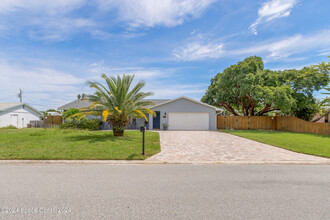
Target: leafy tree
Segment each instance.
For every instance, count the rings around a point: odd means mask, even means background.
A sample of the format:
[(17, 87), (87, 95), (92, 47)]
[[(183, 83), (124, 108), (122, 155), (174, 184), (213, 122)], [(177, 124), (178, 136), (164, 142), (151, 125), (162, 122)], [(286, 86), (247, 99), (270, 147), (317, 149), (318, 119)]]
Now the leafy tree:
[(44, 120), (47, 116), (51, 116), (51, 112), (55, 112), (60, 114), (62, 112), (54, 109), (49, 109), (45, 111), (41, 111), (42, 115), (42, 120)]
[[(320, 116), (319, 117), (314, 119), (313, 122), (315, 122), (319, 120), (323, 117), (324, 117), (328, 114), (330, 114), (330, 96), (325, 97), (322, 101), (321, 99), (318, 103), (318, 104)], [(328, 91), (329, 92), (320, 93), (326, 95), (330, 95), (330, 87), (328, 87), (324, 89)]]
[(321, 101), (320, 105), (326, 107), (328, 107), (329, 109), (330, 105), (330, 87), (326, 87), (328, 88), (323, 88), (329, 92), (320, 93), (324, 95), (329, 95)]
[(47, 111), (40, 111), (42, 114), (42, 120), (43, 120), (48, 116), (50, 116), (50, 113)]
[(310, 121), (313, 117), (319, 110), (319, 106), (316, 99), (314, 98), (313, 93), (316, 91), (318, 91), (329, 84), (330, 80), (329, 76), (330, 66), (330, 62), (327, 63), (323, 62), (322, 63), (308, 67), (304, 67), (303, 69), (299, 70), (293, 70), (295, 69), (281, 71), (278, 73), (283, 75), (283, 79), (286, 84), (290, 85), (293, 91), (293, 97), (296, 101), (296, 103), (291, 110), (292, 114), (299, 118)]
[(294, 103), (294, 99), (292, 97), (290, 86), (286, 85), (279, 80), (279, 75), (272, 71), (268, 70), (264, 70), (264, 66), (261, 57), (252, 56), (254, 57), (249, 57), (235, 65), (230, 66), (223, 71), (223, 73), (219, 73), (211, 80), (211, 84), (202, 100), (202, 101), (216, 106), (223, 107), (234, 115), (243, 115), (248, 116), (261, 115), (276, 110), (282, 110), (288, 112)]
[(84, 93), (80, 94), (77, 95), (77, 99), (80, 99), (78, 100), (82, 99), (86, 99), (87, 97), (88, 96)]
[[(313, 97), (313, 92), (318, 90), (329, 83), (329, 64), (324, 63), (314, 66), (306, 67), (301, 70), (294, 70), (275, 71), (264, 69), (263, 61), (260, 57), (252, 56), (225, 69), (222, 73), (218, 73), (215, 77), (211, 79), (211, 84), (202, 99), (202, 101), (218, 107), (223, 107), (234, 115), (255, 116), (260, 116), (272, 111), (277, 110), (287, 114), (292, 114), (305, 119), (309, 119), (315, 112), (316, 101)], [(308, 112), (308, 116), (304, 115), (303, 112)]]
[(154, 103), (142, 99), (154, 94), (150, 92), (145, 93), (140, 91), (145, 85), (145, 81), (139, 81), (131, 90), (131, 85), (135, 75), (126, 75), (114, 77), (108, 77), (103, 73), (102, 78), (106, 81), (106, 85), (96, 82), (88, 82), (91, 88), (97, 89), (96, 90), (95, 94), (87, 97), (94, 103), (89, 107), (82, 110), (81, 118), (87, 115), (102, 115), (104, 120), (110, 122), (113, 128), (113, 132), (114, 136), (123, 136), (125, 128), (129, 123), (130, 117), (144, 118), (148, 121), (146, 114), (151, 114), (155, 117), (155, 113), (146, 107)]
[(66, 119), (73, 120), (77, 120), (79, 118), (77, 114), (81, 113), (80, 112), (80, 110), (78, 109), (72, 108), (70, 108), (62, 114), (63, 119), (66, 120)]

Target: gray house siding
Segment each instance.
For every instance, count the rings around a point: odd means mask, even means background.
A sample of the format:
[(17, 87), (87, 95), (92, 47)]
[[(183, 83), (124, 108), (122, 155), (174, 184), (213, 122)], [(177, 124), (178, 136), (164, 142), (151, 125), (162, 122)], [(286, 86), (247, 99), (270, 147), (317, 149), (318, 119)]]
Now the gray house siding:
[[(195, 113), (201, 112), (205, 112), (209, 113), (209, 130), (216, 130), (216, 112), (215, 108), (210, 107), (191, 101), (187, 99), (182, 98), (159, 106), (157, 106), (150, 108), (154, 111), (159, 111), (160, 113), (160, 129), (163, 129), (163, 125), (164, 123), (168, 125), (169, 116), (168, 112), (197, 112)], [(149, 119), (149, 129), (152, 130), (153, 128), (153, 118), (150, 114)], [(166, 115), (165, 117), (165, 113), (166, 111)]]
[[(127, 129), (139, 129), (141, 125), (142, 126), (145, 126), (145, 119), (143, 118), (131, 118), (129, 124), (126, 128)], [(104, 120), (99, 116), (98, 118), (102, 121), (101, 130), (111, 130), (112, 128), (111, 124), (108, 122), (104, 122)], [(150, 115), (147, 115), (147, 119), (149, 116)]]

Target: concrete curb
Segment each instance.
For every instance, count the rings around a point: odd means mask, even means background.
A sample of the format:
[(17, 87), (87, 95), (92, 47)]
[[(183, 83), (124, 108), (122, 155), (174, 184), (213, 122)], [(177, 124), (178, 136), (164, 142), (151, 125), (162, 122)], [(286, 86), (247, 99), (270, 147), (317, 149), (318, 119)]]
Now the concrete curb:
[(326, 161), (159, 161), (137, 160), (130, 160), (132, 161), (124, 160), (0, 160), (0, 165), (17, 164), (34, 164), (38, 165), (43, 164), (60, 164), (58, 165), (73, 164), (81, 165), (88, 164), (93, 164), (116, 165), (141, 165), (164, 164), (202, 164), (235, 165), (233, 164), (242, 165), (272, 165), (270, 164), (279, 165), (330, 165), (330, 160)]

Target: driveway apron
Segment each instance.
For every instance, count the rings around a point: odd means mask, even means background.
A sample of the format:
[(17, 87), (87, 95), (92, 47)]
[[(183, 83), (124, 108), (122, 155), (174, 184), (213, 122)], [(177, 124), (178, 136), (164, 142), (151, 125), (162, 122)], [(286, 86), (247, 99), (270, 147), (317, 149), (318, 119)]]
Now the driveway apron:
[(272, 146), (229, 134), (215, 131), (158, 131), (160, 135), (161, 152), (147, 159), (149, 161), (173, 162), (214, 161), (304, 161), (327, 162), (330, 160), (325, 158), (297, 153), (287, 150)]

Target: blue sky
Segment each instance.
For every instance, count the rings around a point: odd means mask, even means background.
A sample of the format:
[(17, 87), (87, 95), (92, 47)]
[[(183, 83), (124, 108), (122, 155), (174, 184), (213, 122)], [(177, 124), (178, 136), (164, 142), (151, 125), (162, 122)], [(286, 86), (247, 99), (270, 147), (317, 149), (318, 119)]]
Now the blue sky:
[(136, 80), (146, 80), (146, 90), (155, 92), (154, 98), (174, 98), (183, 95), (200, 100), (207, 88), (212, 77), (230, 65), (234, 64), (248, 56), (257, 55), (263, 58), (266, 68), (273, 69), (301, 68), (322, 61), (328, 61), (330, 53), (330, 2), (326, 0), (272, 0), (268, 1), (222, 0), (153, 0), (69, 0), (55, 0), (51, 1), (33, 0), (28, 3), (24, 0), (1, 0), (0, 5), (0, 102), (18, 102), (17, 94), (20, 87), (23, 91), (23, 100), (39, 109), (56, 108), (76, 98), (77, 94), (94, 92), (86, 84), (86, 80), (101, 81), (101, 72), (108, 75), (129, 74), (136, 73)]

